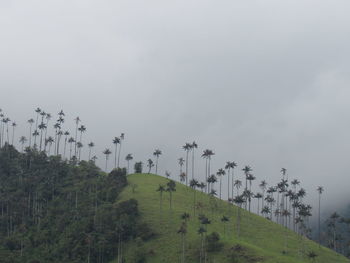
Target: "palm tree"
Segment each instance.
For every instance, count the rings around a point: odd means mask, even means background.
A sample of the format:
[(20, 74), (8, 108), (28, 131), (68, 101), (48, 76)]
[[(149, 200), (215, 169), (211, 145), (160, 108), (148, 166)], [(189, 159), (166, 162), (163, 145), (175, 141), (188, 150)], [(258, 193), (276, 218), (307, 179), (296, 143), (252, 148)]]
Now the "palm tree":
[(78, 117), (77, 117), (74, 119), (75, 121), (76, 126), (75, 137), (74, 141), (75, 143), (74, 156), (77, 156), (77, 150), (78, 134), (78, 128), (79, 122), (81, 122), (80, 118)]
[[(86, 127), (83, 125), (81, 125), (78, 129), (80, 132), (80, 142), (82, 145), (82, 136), (85, 131), (86, 131)], [(80, 160), (81, 151), (80, 153), (81, 149), (81, 146), (79, 149), (79, 158)]]
[(153, 153), (153, 154), (156, 158), (156, 175), (158, 172), (157, 173), (158, 170), (158, 163), (159, 157), (162, 153), (162, 151), (158, 149), (156, 149)]
[(184, 143), (186, 144), (182, 147), (186, 152), (186, 159), (185, 163), (186, 167), (186, 173), (185, 171), (186, 177), (186, 187), (188, 184), (188, 178), (187, 180), (188, 176), (188, 157), (190, 150), (191, 152), (192, 145), (189, 143)]
[(176, 183), (172, 180), (170, 180), (167, 184), (167, 186), (166, 191), (169, 192), (170, 197), (169, 199), (170, 205), (170, 209), (172, 209), (172, 193), (176, 191)]
[(84, 145), (80, 142), (77, 143), (78, 153), (78, 159), (79, 163), (81, 159), (81, 150), (83, 146)]
[(181, 234), (182, 242), (182, 257), (181, 262), (184, 263), (185, 263), (185, 236), (187, 232), (187, 227), (185, 222), (182, 222), (182, 223), (179, 230), (178, 229), (177, 233)]
[(92, 142), (91, 141), (88, 145), (89, 149), (89, 154), (88, 159), (90, 162), (91, 158), (91, 154), (92, 148), (96, 145)]
[(193, 179), (191, 180), (190, 181), (190, 186), (194, 191), (193, 190), (194, 194), (194, 200), (193, 204), (194, 208), (194, 213), (195, 215), (195, 211), (196, 197), (196, 191), (197, 193), (196, 188), (197, 187), (199, 186), (199, 182), (197, 180)]
[[(284, 180), (287, 172), (287, 169), (286, 168), (282, 168), (281, 171), (283, 180)], [(287, 179), (288, 181), (288, 178)]]
[(244, 172), (245, 176), (245, 183), (246, 181), (245, 186), (245, 190), (248, 190), (247, 185), (248, 177), (250, 173), (252, 170), (253, 169), (249, 166), (245, 166), (242, 170)]
[(232, 185), (231, 194), (232, 199), (234, 195), (234, 169), (237, 167), (237, 163), (233, 161), (231, 163), (230, 161), (231, 171), (231, 187)]
[(234, 182), (234, 186), (235, 186), (237, 191), (237, 195), (239, 195), (239, 189), (242, 185), (242, 181), (238, 180), (235, 180)]
[(64, 133), (65, 137), (64, 146), (64, 155), (63, 155), (65, 158), (66, 154), (66, 149), (68, 138), (69, 134), (70, 135), (69, 131), (65, 131)]
[(324, 191), (324, 188), (322, 186), (318, 186), (317, 191), (319, 195), (319, 203), (318, 224), (318, 230), (319, 246), (321, 243), (321, 232), (320, 227), (321, 223), (320, 219), (321, 205), (321, 196)]
[(248, 202), (248, 211), (251, 212), (251, 198), (255, 196), (254, 195), (252, 191), (248, 190), (244, 190), (243, 193), (243, 195)]
[[(208, 181), (208, 177), (210, 176), (210, 170), (211, 156), (215, 155), (213, 154), (215, 153), (211, 150), (207, 149), (203, 151), (202, 157), (206, 159), (206, 181)], [(209, 186), (208, 184), (207, 192), (209, 192)]]
[(103, 153), (105, 156), (106, 161), (105, 164), (105, 170), (107, 173), (107, 168), (109, 156), (111, 153), (111, 152), (107, 147), (103, 152)]
[[(264, 203), (265, 193), (267, 187), (267, 183), (264, 179), (259, 185), (259, 186), (262, 191), (262, 206), (260, 207), (264, 207)], [(259, 212), (260, 214), (260, 211)]]
[(91, 159), (95, 165), (96, 160), (98, 159), (96, 155), (94, 155)]
[(50, 113), (46, 113), (46, 127), (48, 128), (45, 129), (44, 142), (46, 141), (47, 137), (47, 132), (49, 125), (48, 125), (50, 120), (52, 117)]
[(17, 126), (16, 122), (12, 122), (12, 130), (13, 128), (12, 133), (12, 145), (14, 145), (15, 130), (16, 125)]
[(239, 238), (240, 234), (240, 228), (241, 216), (241, 212), (242, 206), (245, 201), (244, 197), (241, 195), (236, 196), (233, 200), (233, 202), (238, 206), (237, 223), (237, 235)]
[(117, 163), (118, 168), (121, 166), (119, 165), (120, 163), (120, 157), (122, 144), (123, 139), (124, 141), (125, 135), (124, 133), (121, 133), (120, 138), (120, 144), (119, 142), (120, 145), (118, 155), (118, 165)]
[(118, 145), (120, 142), (120, 138), (116, 137), (114, 137), (113, 142), (113, 143), (115, 146), (115, 157), (114, 164), (114, 168), (117, 168), (117, 149)]
[(127, 156), (125, 158), (125, 159), (127, 162), (127, 172), (129, 175), (129, 164), (132, 159), (133, 161), (133, 157), (131, 153), (127, 154)]
[(256, 195), (255, 193), (255, 197), (258, 201), (257, 214), (260, 215), (260, 201), (259, 200), (263, 198), (263, 195), (261, 193), (257, 193)]
[(40, 152), (42, 148), (43, 134), (43, 130), (46, 130), (47, 128), (46, 124), (42, 122), (41, 122), (39, 126), (38, 127), (40, 131), (40, 139), (39, 146), (39, 150)]
[(207, 180), (208, 185), (208, 189), (211, 191), (213, 190), (213, 186), (217, 181), (217, 179), (215, 175), (214, 174), (210, 176), (209, 176)]
[(261, 212), (265, 217), (266, 218), (268, 219), (269, 214), (271, 213), (271, 209), (267, 206), (264, 206)]
[(198, 233), (201, 237), (201, 243), (200, 258), (200, 263), (202, 263), (202, 262), (204, 258), (204, 242), (205, 244), (204, 234), (208, 231), (202, 226), (200, 226), (199, 230), (198, 228)]
[(34, 147), (35, 149), (37, 145), (36, 144), (36, 137), (39, 136), (39, 132), (36, 130), (35, 130), (32, 135), (33, 135), (34, 139)]
[(27, 139), (25, 136), (21, 136), (19, 140), (19, 141), (22, 145), (22, 153), (24, 149), (24, 144), (26, 143)]
[(184, 157), (183, 159), (182, 157), (178, 159), (178, 163), (180, 167), (180, 174), (184, 173), (183, 172), (182, 168), (185, 162)]
[(224, 235), (226, 235), (226, 224), (229, 220), (229, 218), (224, 215), (221, 219), (222, 224), (223, 222), (224, 230)]
[(195, 153), (195, 149), (199, 148), (198, 147), (197, 143), (194, 141), (193, 142), (191, 145), (192, 155), (192, 179), (194, 179), (194, 167), (195, 169), (194, 161), (195, 157), (194, 159)]
[(28, 122), (30, 126), (29, 139), (29, 147), (31, 147), (31, 143), (32, 131), (32, 126), (34, 122), (34, 121), (32, 118), (27, 121)]
[(158, 190), (157, 188), (157, 192), (161, 193), (160, 194), (160, 211), (162, 211), (162, 206), (163, 196), (163, 192), (166, 191), (165, 187), (163, 185), (159, 185)]
[(68, 140), (68, 142), (70, 145), (70, 156), (69, 158), (71, 161), (72, 157), (72, 145), (75, 141), (76, 140), (72, 137), (71, 136)]
[[(225, 167), (225, 168), (227, 171), (227, 173), (228, 177), (227, 175), (228, 180), (227, 182), (228, 188), (228, 199), (226, 200), (230, 199), (230, 176), (231, 162), (229, 161), (227, 161)], [(233, 187), (233, 182), (232, 185)]]
[(221, 200), (222, 186), (222, 175), (223, 177), (226, 173), (224, 169), (220, 168), (217, 173), (217, 174), (220, 179), (220, 186), (219, 193), (219, 197)]
[(49, 136), (47, 139), (47, 144), (49, 144), (48, 156), (49, 154), (50, 156), (50, 152), (52, 144), (54, 141), (53, 137)]
[(147, 166), (149, 169), (148, 173), (149, 175), (153, 166), (154, 168), (154, 162), (150, 159), (148, 159), (147, 162)]

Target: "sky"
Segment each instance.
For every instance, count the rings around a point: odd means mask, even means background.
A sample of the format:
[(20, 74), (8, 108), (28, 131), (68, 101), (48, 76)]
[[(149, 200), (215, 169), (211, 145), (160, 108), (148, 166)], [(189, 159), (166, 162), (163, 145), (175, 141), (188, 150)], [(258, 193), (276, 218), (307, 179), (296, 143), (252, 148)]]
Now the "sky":
[[(112, 138), (125, 132), (121, 158), (132, 152), (135, 160), (145, 162), (157, 147), (163, 151), (159, 165), (161, 175), (168, 169), (176, 179), (179, 173), (177, 158), (186, 156), (181, 146), (194, 140), (199, 144), (195, 160), (197, 177), (203, 180), (205, 163), (199, 156), (206, 148), (214, 150), (213, 172), (224, 166), (226, 161), (236, 161), (239, 166), (236, 170), (237, 178), (243, 179), (242, 167), (250, 164), (257, 179), (256, 184), (264, 179), (274, 185), (281, 178), (280, 171), (282, 167), (287, 168), (289, 177), (299, 179), (308, 191), (308, 200), (315, 205), (317, 200), (316, 188), (320, 185), (325, 187), (324, 203), (332, 209), (347, 197), (350, 180), (348, 165), (350, 154), (350, 102), (350, 17), (348, 13), (350, 2), (346, 0), (329, 1), (315, 0), (285, 1), (260, 0), (243, 1), (221, 0), (217, 1), (201, 0), (151, 1), (67, 0), (34, 1), (2, 0), (0, 4), (0, 81), (1, 107), (6, 115), (17, 122), (16, 136), (26, 135), (28, 131), (27, 119), (35, 117), (34, 110), (39, 107), (55, 116), (62, 108), (66, 114), (64, 129), (74, 130), (74, 118), (78, 115), (87, 129), (82, 142), (94, 141), (99, 165), (104, 166), (102, 151), (107, 147), (113, 149)], [(82, 155), (87, 156), (86, 148)]]

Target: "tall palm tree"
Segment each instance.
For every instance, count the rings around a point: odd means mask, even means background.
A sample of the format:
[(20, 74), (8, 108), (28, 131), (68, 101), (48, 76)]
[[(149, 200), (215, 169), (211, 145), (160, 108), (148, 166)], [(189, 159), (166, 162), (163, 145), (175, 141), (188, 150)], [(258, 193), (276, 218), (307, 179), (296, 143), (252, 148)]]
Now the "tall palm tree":
[[(82, 138), (83, 133), (86, 132), (86, 127), (83, 125), (81, 125), (78, 129), (80, 132), (80, 143), (82, 144), (83, 143)], [(81, 154), (81, 148), (80, 146), (79, 153), (79, 157)]]
[(221, 219), (222, 224), (223, 222), (224, 230), (224, 235), (226, 235), (226, 225), (229, 220), (230, 219), (226, 216), (224, 214), (222, 218)]
[(91, 154), (92, 148), (96, 145), (92, 142), (91, 141), (88, 145), (89, 149), (89, 153), (88, 158), (89, 162), (91, 159)]
[[(215, 153), (211, 150), (207, 149), (203, 151), (202, 157), (206, 159), (206, 174), (205, 172), (206, 177), (206, 181), (208, 181), (208, 177), (210, 176), (210, 172), (211, 156), (215, 155), (213, 154)], [(207, 194), (209, 191), (209, 185), (208, 183)]]
[(64, 133), (65, 137), (64, 146), (64, 153), (63, 155), (65, 158), (66, 154), (66, 148), (68, 140), (68, 136), (70, 135), (69, 131), (65, 131)]
[(199, 182), (197, 180), (193, 179), (191, 180), (190, 181), (190, 186), (194, 191), (193, 190), (194, 194), (193, 204), (194, 210), (194, 214), (196, 213), (195, 209), (196, 199), (196, 187), (200, 186), (199, 185)]
[(245, 200), (243, 196), (241, 195), (236, 196), (233, 200), (233, 202), (238, 206), (237, 223), (237, 235), (239, 239), (240, 236), (240, 231), (241, 215), (241, 211), (243, 203), (245, 203)]
[(321, 196), (324, 191), (324, 188), (322, 186), (318, 186), (317, 191), (319, 195), (319, 203), (318, 220), (318, 232), (319, 246), (321, 243), (321, 228), (320, 230), (321, 224), (320, 216), (321, 210)]
[(190, 150), (191, 152), (192, 145), (189, 143), (185, 143), (185, 144), (182, 148), (185, 150), (186, 154), (186, 159), (185, 163), (186, 167), (185, 166), (186, 172), (185, 171), (186, 176), (186, 187), (188, 184), (188, 157)]
[(49, 136), (47, 139), (47, 144), (49, 145), (48, 154), (49, 156), (50, 154), (50, 152), (52, 144), (54, 141), (53, 137)]
[(120, 166), (120, 157), (122, 144), (123, 139), (124, 141), (125, 135), (124, 133), (121, 133), (120, 138), (120, 144), (119, 142), (120, 145), (118, 155), (118, 164), (117, 165), (119, 169)]
[(242, 185), (242, 181), (241, 181), (237, 179), (237, 180), (234, 181), (234, 186), (236, 187), (237, 193), (237, 197), (239, 194), (239, 189)]
[(149, 175), (153, 166), (154, 168), (154, 164), (152, 160), (150, 159), (148, 159), (147, 162), (147, 166), (149, 169), (148, 173)]
[(166, 191), (169, 192), (170, 197), (169, 199), (170, 205), (170, 209), (172, 209), (172, 195), (174, 191), (175, 193), (176, 189), (176, 183), (172, 180), (170, 180), (167, 184), (167, 186)]
[(38, 127), (40, 131), (40, 138), (39, 147), (39, 151), (43, 150), (42, 149), (43, 134), (43, 130), (45, 130), (47, 128), (45, 123), (41, 122), (39, 126)]
[(46, 120), (46, 126), (47, 128), (45, 129), (44, 142), (46, 141), (47, 137), (47, 133), (49, 125), (49, 122), (52, 117), (50, 113), (46, 113), (46, 118), (45, 116)]
[(29, 138), (29, 147), (31, 147), (31, 143), (32, 133), (32, 126), (34, 122), (34, 121), (32, 118), (27, 121), (28, 122), (30, 127)]
[(264, 198), (262, 197), (264, 196), (260, 193), (256, 193), (254, 197), (258, 200), (257, 213), (259, 216), (260, 214), (260, 199)]
[(38, 128), (39, 122), (38, 124), (39, 116), (42, 110), (38, 107), (35, 111), (37, 113), (36, 120), (35, 130), (39, 129)]
[[(283, 181), (285, 178), (287, 173), (287, 169), (286, 168), (282, 168), (281, 170)], [(288, 178), (287, 179), (288, 181)]]
[(68, 140), (68, 142), (70, 145), (70, 154), (69, 158), (71, 161), (72, 157), (72, 145), (75, 141), (76, 140), (72, 137), (71, 136)]
[(78, 117), (77, 117), (73, 120), (75, 120), (76, 127), (75, 136), (75, 141), (74, 139), (75, 144), (74, 155), (77, 156), (77, 148), (78, 136), (77, 138), (78, 134), (78, 128), (79, 122), (81, 122), (80, 118)]
[(114, 137), (113, 142), (113, 143), (115, 146), (115, 155), (114, 153), (115, 157), (114, 164), (114, 168), (117, 168), (117, 152), (118, 144), (120, 144), (120, 140), (121, 141), (119, 137)]
[(162, 151), (158, 149), (156, 149), (153, 153), (153, 154), (156, 158), (156, 174), (158, 174), (158, 164), (159, 156), (162, 155)]
[(248, 190), (248, 186), (247, 181), (248, 183), (248, 177), (250, 173), (252, 170), (253, 169), (249, 166), (245, 166), (242, 170), (244, 172), (245, 176), (245, 190)]
[(103, 153), (105, 156), (106, 161), (105, 164), (105, 170), (107, 173), (107, 168), (109, 156), (111, 153), (111, 152), (107, 147), (103, 152)]
[[(228, 179), (227, 183), (228, 189), (227, 193), (228, 191), (228, 196), (227, 200), (231, 199), (230, 198), (230, 178), (231, 162), (229, 161), (227, 161), (225, 167), (225, 168), (227, 171), (227, 181)], [(233, 187), (233, 182), (232, 185)]]
[(127, 162), (127, 172), (129, 175), (129, 170), (130, 166), (129, 165), (131, 160), (133, 160), (133, 157), (131, 153), (129, 153), (125, 158), (125, 159)]
[(267, 220), (270, 213), (271, 213), (271, 209), (267, 206), (264, 206), (261, 212), (264, 216), (265, 214), (265, 218), (267, 218)]
[(194, 159), (195, 155), (195, 149), (199, 148), (198, 147), (197, 143), (194, 141), (193, 141), (191, 145), (192, 155), (192, 179), (194, 179), (194, 173), (195, 165), (194, 161), (195, 157)]
[(219, 197), (221, 200), (222, 186), (222, 175), (223, 177), (226, 173), (224, 169), (220, 168), (217, 173), (218, 176), (220, 180), (220, 186), (219, 193)]
[(160, 193), (160, 211), (162, 211), (162, 206), (163, 196), (163, 192), (167, 191), (166, 190), (165, 186), (161, 185), (159, 185), (158, 189), (156, 191)]
[(260, 207), (264, 207), (264, 203), (265, 193), (267, 187), (267, 183), (264, 179), (259, 185), (259, 186), (262, 191), (262, 198), (261, 196), (262, 200), (262, 206)]
[(36, 130), (35, 130), (32, 135), (33, 135), (34, 139), (34, 148), (35, 150), (37, 146), (36, 141), (37, 136), (39, 136), (39, 132)]
[(183, 159), (182, 157), (178, 159), (178, 163), (180, 167), (180, 174), (184, 173), (183, 172), (183, 166), (185, 162), (184, 157)]
[(19, 140), (19, 142), (20, 142), (22, 146), (22, 151), (21, 149), (22, 153), (24, 149), (24, 144), (26, 143), (27, 139), (25, 136), (21, 136)]
[(182, 242), (182, 253), (181, 262), (184, 263), (185, 263), (185, 236), (187, 232), (187, 226), (185, 222), (182, 222), (182, 223), (178, 231), (176, 232), (180, 234), (181, 234)]
[(14, 145), (15, 130), (16, 126), (17, 126), (16, 122), (12, 122), (11, 126), (12, 124), (12, 143), (10, 144)]
[(205, 236), (204, 234), (208, 231), (202, 226), (200, 226), (199, 230), (198, 228), (198, 233), (201, 237), (201, 241), (200, 258), (200, 263), (202, 263), (204, 260), (204, 250), (205, 240)]
[(231, 171), (231, 187), (232, 185), (231, 194), (232, 199), (234, 195), (234, 181), (235, 183), (234, 176), (234, 170), (237, 166), (237, 163), (233, 161), (231, 163), (230, 161)]
[(80, 142), (77, 143), (78, 153), (78, 158), (77, 156), (78, 162), (80, 162), (81, 158), (81, 150), (83, 146), (84, 145)]

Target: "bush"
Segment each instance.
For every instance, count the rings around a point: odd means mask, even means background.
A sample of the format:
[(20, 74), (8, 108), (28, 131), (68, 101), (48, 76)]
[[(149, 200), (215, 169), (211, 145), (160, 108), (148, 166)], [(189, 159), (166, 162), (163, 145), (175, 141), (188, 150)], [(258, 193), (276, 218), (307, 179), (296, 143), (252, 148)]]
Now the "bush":
[(208, 247), (208, 251), (211, 252), (216, 252), (221, 251), (222, 247), (223, 249), (223, 244), (224, 243), (220, 242), (220, 236), (217, 232), (213, 232), (207, 237)]

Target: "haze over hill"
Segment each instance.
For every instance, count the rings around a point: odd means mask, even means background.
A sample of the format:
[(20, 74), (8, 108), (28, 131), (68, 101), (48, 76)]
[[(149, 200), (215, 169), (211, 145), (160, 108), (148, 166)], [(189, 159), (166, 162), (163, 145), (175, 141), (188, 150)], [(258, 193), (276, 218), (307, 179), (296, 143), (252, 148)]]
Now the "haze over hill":
[(80, 1), (58, 1), (54, 2), (30, 1), (0, 2), (0, 28), (2, 35), (0, 46), (0, 90), (2, 95), (1, 108), (19, 124), (17, 134), (27, 134), (26, 120), (32, 117), (34, 109), (39, 106), (54, 115), (61, 109), (68, 113), (65, 125), (73, 127), (73, 119), (79, 114), (87, 128), (86, 138), (95, 142), (98, 153), (111, 144), (112, 138), (123, 132), (127, 135), (122, 154), (132, 152), (136, 160), (147, 160), (155, 148), (160, 148), (164, 153), (160, 161), (160, 169), (164, 174), (165, 168), (177, 177), (178, 170), (176, 159), (185, 154), (180, 147), (186, 142), (196, 140), (200, 147), (196, 161), (199, 173), (204, 174), (204, 162), (200, 160), (199, 153), (206, 148), (213, 149), (216, 154), (213, 158), (213, 171), (223, 166), (226, 161), (234, 159), (240, 166), (251, 165), (258, 180), (265, 179), (274, 184), (280, 177), (280, 167), (286, 167), (291, 178), (302, 180), (312, 199), (317, 198), (316, 185), (325, 185), (325, 204), (335, 206), (348, 191), (349, 122), (349, 55), (350, 33), (348, 12), (350, 5), (349, 1), (301, 1), (290, 3), (278, 1), (223, 1), (216, 3), (209, 1), (178, 1), (174, 2), (154, 1), (140, 2)]

